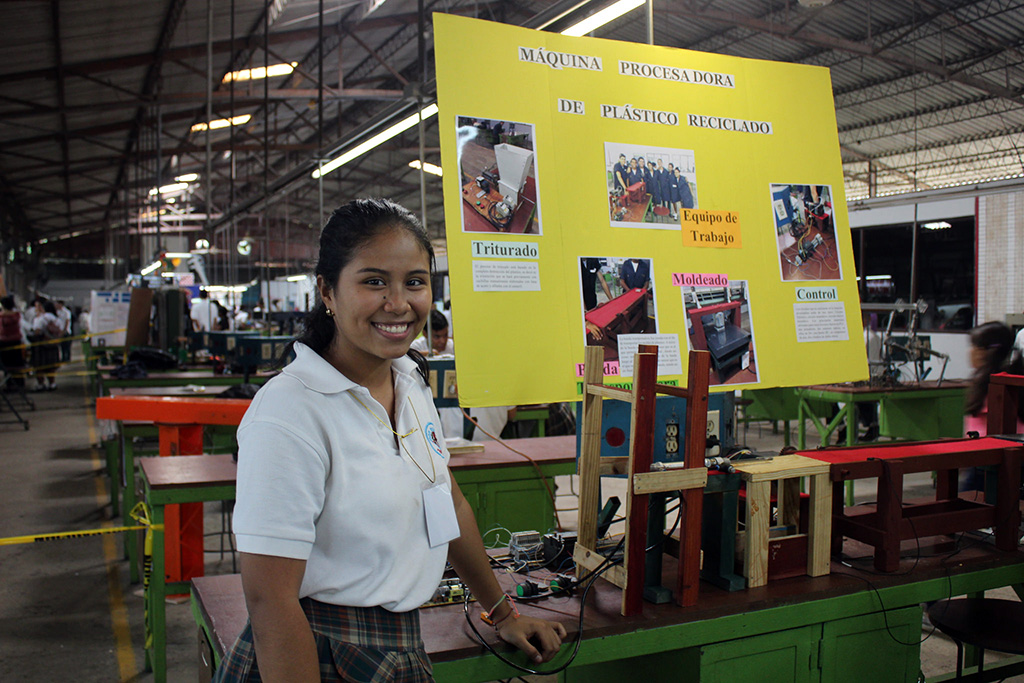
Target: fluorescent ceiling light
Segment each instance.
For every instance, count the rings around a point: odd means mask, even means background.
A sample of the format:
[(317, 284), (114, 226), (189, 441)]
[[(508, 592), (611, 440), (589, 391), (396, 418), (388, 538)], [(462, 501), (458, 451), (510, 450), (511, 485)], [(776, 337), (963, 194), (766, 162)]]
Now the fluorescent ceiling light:
[(644, 4), (645, 0), (618, 0), (618, 1), (588, 17), (561, 32), (562, 35), (571, 36), (583, 36), (612, 21), (632, 10)]
[(215, 130), (232, 126), (243, 125), (251, 119), (251, 114), (243, 114), (227, 119), (217, 119), (209, 122), (209, 126), (203, 122), (195, 124), (191, 127), (191, 132), (198, 132), (205, 131), (209, 127), (210, 130)]
[(164, 254), (164, 258), (189, 258), (193, 255), (188, 252), (168, 252)]
[(248, 289), (249, 285), (226, 286), (215, 285), (211, 286), (202, 286), (201, 289), (208, 292), (233, 292), (240, 293), (244, 292)]
[(228, 73), (223, 77), (222, 82), (256, 80), (273, 77), (288, 75), (292, 73), (299, 62), (292, 62), (290, 63), (283, 63), (249, 69), (245, 69)]
[(869, 275), (864, 279), (869, 280), (891, 280), (893, 276), (889, 275)]
[(304, 274), (299, 275), (295, 275), (287, 277), (286, 280), (290, 282), (297, 282), (307, 280), (308, 276)]
[(140, 271), (140, 274), (144, 276), (148, 275), (153, 272), (157, 270), (161, 265), (160, 261), (156, 261), (151, 264), (145, 268)]
[(934, 222), (930, 222), (922, 224), (922, 228), (930, 230), (936, 230), (947, 229), (952, 227), (950, 223), (945, 221), (938, 221)]
[(183, 182), (163, 186), (159, 188), (152, 188), (148, 191), (150, 196), (154, 196), (158, 194), (166, 194), (180, 191), (188, 188), (188, 183), (184, 183)]
[[(443, 176), (443, 171), (441, 167), (425, 161), (422, 166), (425, 172), (439, 176)], [(420, 170), (421, 166), (420, 160), (416, 159), (409, 162), (408, 166), (414, 169)]]
[(423, 121), (437, 114), (438, 110), (436, 103), (426, 107), (417, 114), (413, 114), (361, 143), (313, 171), (312, 178), (317, 179), (331, 172), (407, 130), (418, 123), (421, 115)]
[(190, 183), (196, 181), (199, 177), (199, 173), (189, 173), (175, 177), (175, 181), (181, 183)]

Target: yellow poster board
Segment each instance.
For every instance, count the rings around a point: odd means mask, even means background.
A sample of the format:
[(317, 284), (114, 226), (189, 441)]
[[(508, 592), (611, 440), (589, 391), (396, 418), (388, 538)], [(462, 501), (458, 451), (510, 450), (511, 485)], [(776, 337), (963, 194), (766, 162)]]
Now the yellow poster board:
[(637, 344), (658, 345), (660, 381), (684, 383), (689, 348), (712, 352), (712, 391), (812, 384), (865, 379), (867, 369), (830, 78), (826, 68), (753, 60), (640, 44), (565, 36), (448, 15), (434, 15), (436, 64), (448, 255), (460, 400), (467, 407), (577, 400), (585, 345), (604, 346), (606, 383), (628, 385)]

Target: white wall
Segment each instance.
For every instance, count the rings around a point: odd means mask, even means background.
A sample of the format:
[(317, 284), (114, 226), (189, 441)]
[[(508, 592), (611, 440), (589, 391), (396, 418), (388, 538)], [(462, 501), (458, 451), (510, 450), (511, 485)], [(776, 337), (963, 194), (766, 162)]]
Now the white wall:
[[(945, 370), (944, 379), (966, 379), (970, 377), (971, 371), (969, 359), (969, 335), (966, 331), (962, 332), (936, 332), (926, 331), (919, 334), (930, 337), (932, 348), (936, 351), (948, 354), (950, 357)], [(933, 357), (925, 363), (925, 368), (932, 368), (927, 377), (928, 380), (937, 380), (942, 369), (942, 358)]]
[(76, 306), (86, 307), (90, 305), (92, 290), (105, 291), (115, 288), (125, 288), (123, 280), (116, 283), (110, 283), (103, 280), (93, 279), (86, 280), (50, 280), (40, 293), (55, 301), (64, 300), (67, 306), (72, 309)]
[[(878, 207), (859, 206), (855, 204), (849, 207), (849, 220), (851, 228), (855, 228), (910, 223), (914, 222), (914, 202), (906, 205)], [(975, 214), (975, 198), (958, 198), (938, 201), (921, 202), (917, 203), (917, 219), (919, 223), (934, 220), (971, 216)]]
[(979, 197), (978, 221), (979, 225), (977, 282), (978, 310), (977, 321), (980, 323), (993, 320), (1004, 320), (1007, 314), (1024, 312), (1024, 221), (1024, 192), (1017, 192)]

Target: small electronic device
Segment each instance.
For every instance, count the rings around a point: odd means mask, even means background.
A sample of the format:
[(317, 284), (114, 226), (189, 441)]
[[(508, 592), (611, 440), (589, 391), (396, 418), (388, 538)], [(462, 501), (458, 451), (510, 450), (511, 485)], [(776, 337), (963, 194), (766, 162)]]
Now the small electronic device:
[(541, 536), (536, 530), (515, 532), (511, 536), (509, 544), (509, 552), (514, 562), (528, 564), (542, 561), (543, 552), (543, 546)]
[[(442, 579), (430, 600), (429, 600), (421, 606), (425, 608), (448, 605), (463, 602), (469, 592), (468, 588), (458, 577)], [(472, 597), (468, 598), (472, 601)]]
[(818, 246), (820, 246), (823, 242), (821, 235), (816, 235), (810, 242), (801, 246), (795, 259), (795, 265), (798, 266), (809, 261), (813, 257)]

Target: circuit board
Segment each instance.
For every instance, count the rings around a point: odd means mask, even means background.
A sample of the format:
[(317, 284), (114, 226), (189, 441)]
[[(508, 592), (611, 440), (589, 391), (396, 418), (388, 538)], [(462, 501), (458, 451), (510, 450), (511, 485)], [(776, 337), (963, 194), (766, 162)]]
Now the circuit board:
[[(470, 589), (457, 577), (442, 579), (432, 598), (422, 605), (421, 608), (426, 608), (450, 605), (455, 604), (460, 604), (464, 602)], [(469, 600), (472, 602), (476, 600), (470, 595)]]

